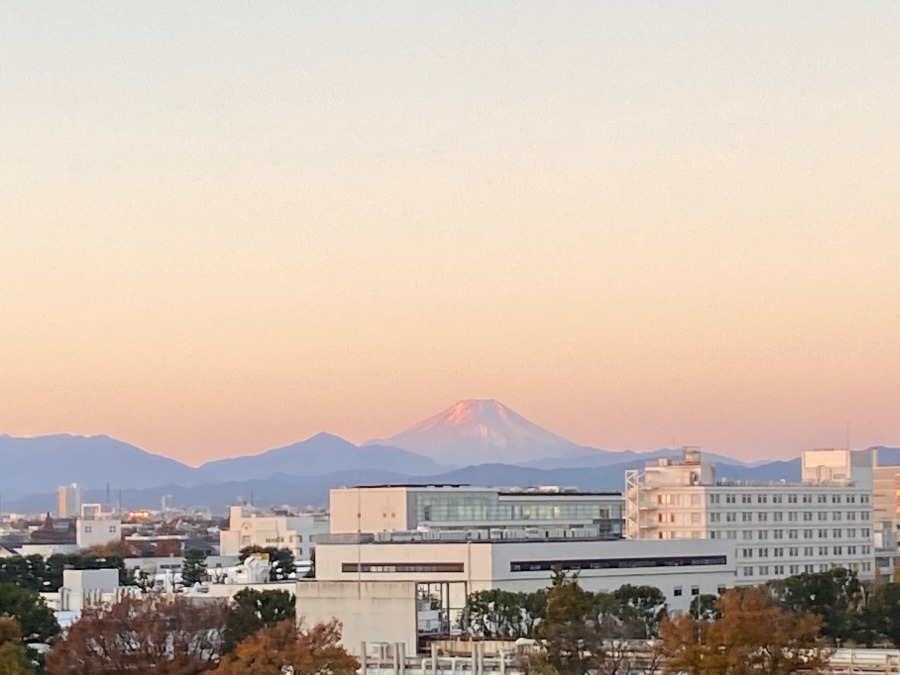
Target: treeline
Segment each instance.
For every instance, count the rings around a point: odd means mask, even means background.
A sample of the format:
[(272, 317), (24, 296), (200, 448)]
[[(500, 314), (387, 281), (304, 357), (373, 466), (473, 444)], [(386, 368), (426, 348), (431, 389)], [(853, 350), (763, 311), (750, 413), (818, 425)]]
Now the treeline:
[(10, 583), (39, 592), (58, 592), (63, 583), (63, 570), (68, 569), (84, 570), (101, 569), (118, 569), (120, 585), (134, 585), (133, 575), (126, 571), (123, 557), (116, 555), (99, 555), (91, 553), (75, 553), (73, 554), (55, 554), (45, 558), (39, 555), (0, 557), (0, 583)]
[[(782, 609), (815, 616), (819, 622), (819, 634), (833, 646), (891, 644), (900, 648), (900, 583), (890, 583), (879, 580), (862, 583), (855, 573), (844, 568), (834, 568), (826, 572), (801, 574), (767, 584), (767, 590)], [(458, 625), (467, 634), (475, 637), (509, 639), (538, 637), (540, 623), (547, 619), (550, 588), (528, 593), (493, 589), (470, 594)], [(661, 622), (669, 613), (665, 595), (657, 587), (626, 585), (614, 591), (593, 593), (581, 588), (587, 613), (607, 635), (625, 639), (658, 638)], [(689, 615), (696, 619), (717, 617), (719, 596), (702, 594), (692, 597)]]
[(300, 631), (297, 626), (294, 595), (287, 591), (243, 589), (228, 600), (170, 594), (133, 592), (114, 602), (87, 606), (64, 636), (54, 616), (37, 592), (14, 584), (0, 583), (0, 672), (4, 675), (118, 675), (124, 672), (159, 672), (168, 675), (237, 674), (280, 675), (285, 672), (353, 675), (360, 664), (340, 646), (340, 625), (335, 621)]
[[(39, 592), (58, 592), (63, 583), (63, 571), (67, 569), (82, 570), (117, 569), (120, 586), (135, 586), (145, 591), (150, 590), (155, 586), (153, 577), (140, 569), (127, 569), (126, 558), (119, 552), (119, 547), (103, 545), (70, 554), (54, 554), (46, 558), (37, 554), (25, 556), (15, 555), (0, 559), (0, 583), (10, 583)], [(265, 554), (270, 562), (269, 581), (288, 581), (295, 573), (295, 562), (292, 552), (285, 548), (249, 546), (240, 551), (239, 559), (242, 563), (249, 555)], [(198, 549), (190, 549), (184, 553), (181, 573), (185, 584), (190, 585), (208, 581), (223, 582), (223, 570), (209, 570), (206, 563), (207, 555)]]
[[(538, 628), (547, 618), (551, 597), (549, 588), (529, 593), (493, 589), (474, 593), (469, 596), (458, 626), (469, 635), (487, 638), (515, 639), (522, 638), (537, 638)], [(612, 592), (600, 592), (594, 593), (581, 589), (581, 599), (590, 615), (599, 618), (610, 632), (614, 627), (621, 638), (648, 638), (656, 635), (661, 620), (667, 613), (666, 597), (659, 588), (645, 585), (638, 586), (626, 584)]]

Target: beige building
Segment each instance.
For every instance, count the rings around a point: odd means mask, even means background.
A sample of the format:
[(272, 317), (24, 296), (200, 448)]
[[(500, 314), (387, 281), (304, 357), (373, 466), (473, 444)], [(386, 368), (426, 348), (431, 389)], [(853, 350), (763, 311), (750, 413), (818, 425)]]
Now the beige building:
[(329, 498), (330, 530), (334, 534), (425, 531), (446, 533), (447, 537), (469, 538), (498, 538), (503, 531), (544, 532), (545, 536), (565, 530), (579, 536), (592, 536), (599, 539), (616, 539), (622, 537), (623, 515), (623, 501), (620, 493), (589, 493), (553, 486), (525, 489), (505, 489), (474, 487), (466, 485), (384, 485), (351, 487), (331, 489)]
[(323, 513), (305, 513), (293, 514), (259, 510), (250, 506), (231, 506), (229, 512), (229, 529), (220, 531), (220, 555), (225, 556), (237, 556), (244, 547), (251, 546), (285, 548), (291, 549), (296, 561), (309, 561), (318, 536), (329, 531), (329, 517)]
[(80, 514), (82, 505), (82, 491), (81, 487), (74, 483), (66, 486), (59, 486), (57, 490), (57, 513), (59, 518), (72, 518), (76, 517)]

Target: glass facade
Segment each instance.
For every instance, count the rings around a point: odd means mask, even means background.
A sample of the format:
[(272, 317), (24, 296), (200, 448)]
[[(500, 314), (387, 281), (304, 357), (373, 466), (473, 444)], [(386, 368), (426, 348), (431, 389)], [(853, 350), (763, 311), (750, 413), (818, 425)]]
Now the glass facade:
[(591, 495), (572, 493), (507, 494), (498, 492), (461, 491), (457, 492), (437, 491), (415, 493), (417, 524), (441, 528), (472, 526), (477, 527), (527, 526), (580, 527), (588, 525), (598, 527), (602, 536), (621, 537), (624, 505), (622, 499), (614, 495)]

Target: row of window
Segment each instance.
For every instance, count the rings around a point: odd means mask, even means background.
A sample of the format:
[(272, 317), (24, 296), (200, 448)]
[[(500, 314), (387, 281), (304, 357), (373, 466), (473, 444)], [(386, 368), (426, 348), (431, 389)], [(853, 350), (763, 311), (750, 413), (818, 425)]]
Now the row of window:
[[(871, 530), (867, 528), (831, 528), (833, 529), (823, 528), (816, 529), (808, 528), (803, 530), (793, 529), (784, 530), (780, 529), (768, 530), (741, 530), (741, 540), (750, 541), (754, 540), (765, 541), (770, 539), (779, 540), (787, 539), (792, 540), (829, 539), (854, 539), (859, 538), (867, 540), (871, 537)], [(737, 530), (711, 530), (708, 538), (715, 539), (737, 539)]]
[[(821, 522), (829, 522), (829, 512), (823, 511), (814, 512), (810, 511), (799, 512), (795, 511), (777, 511), (770, 514), (765, 511), (756, 512), (750, 511), (738, 512), (734, 511), (708, 513), (710, 523), (719, 522), (737, 522), (740, 515), (740, 522), (769, 522), (770, 515), (772, 522), (782, 522), (786, 520), (790, 522), (811, 522), (815, 520)], [(867, 521), (871, 518), (869, 511), (831, 511), (830, 520), (834, 522), (849, 521), (856, 521), (858, 516), (860, 521)], [(673, 522), (674, 514), (665, 514), (659, 513), (658, 522), (667, 522), (667, 515), (669, 522)]]
[(342, 563), (342, 573), (462, 573), (464, 569), (464, 563), (418, 563), (414, 564), (406, 563)]
[[(802, 547), (802, 556), (807, 557), (815, 555), (824, 556), (829, 555), (829, 551), (834, 555), (848, 555), (871, 555), (871, 546), (867, 545), (860, 546), (856, 545), (835, 545), (833, 546), (808, 546)], [(741, 557), (747, 559), (756, 556), (762, 558), (769, 557), (770, 549), (765, 546), (757, 549), (751, 548), (741, 548)], [(772, 547), (772, 557), (784, 557), (786, 549), (789, 557), (796, 557), (800, 556), (801, 547)]]
[[(754, 495), (745, 493), (740, 495), (732, 494), (709, 494), (708, 499), (709, 504), (735, 504), (739, 502), (743, 504), (755, 503), (760, 504), (779, 504), (783, 503), (794, 504), (800, 503), (807, 504), (817, 503), (822, 504), (830, 503), (835, 504), (857, 504), (857, 495), (827, 494), (819, 494), (815, 495), (809, 494), (758, 494)], [(858, 504), (869, 504), (869, 495), (859, 495)]]
[[(807, 573), (824, 572), (835, 566), (827, 563), (819, 563), (817, 564), (803, 564), (779, 565), (743, 566), (741, 569), (741, 574), (746, 577), (759, 576), (766, 577), (771, 575), (776, 577), (786, 575), (794, 575), (802, 573)], [(851, 569), (858, 572), (871, 572), (872, 562), (863, 562), (850, 564)]]
[(728, 562), (726, 555), (709, 555), (705, 556), (667, 556), (643, 558), (619, 558), (529, 561), (514, 561), (510, 563), (510, 572), (543, 571), (549, 571), (559, 568), (567, 571), (601, 569), (620, 569), (666, 567), (684, 567), (718, 565), (724, 565)]

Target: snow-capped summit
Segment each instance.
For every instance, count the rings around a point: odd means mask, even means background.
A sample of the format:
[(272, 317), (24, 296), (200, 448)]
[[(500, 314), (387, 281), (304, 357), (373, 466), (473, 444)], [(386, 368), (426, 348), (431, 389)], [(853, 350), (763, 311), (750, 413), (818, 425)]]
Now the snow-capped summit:
[(558, 457), (584, 453), (587, 449), (536, 425), (497, 401), (472, 399), (460, 401), (446, 410), (390, 438), (374, 441), (424, 455), (444, 464), (461, 466), (496, 462), (516, 464), (549, 457)]

